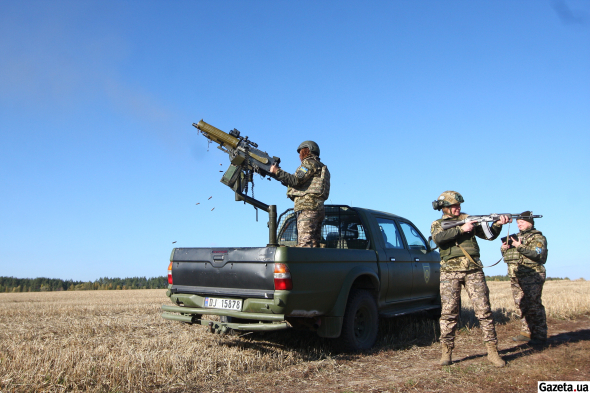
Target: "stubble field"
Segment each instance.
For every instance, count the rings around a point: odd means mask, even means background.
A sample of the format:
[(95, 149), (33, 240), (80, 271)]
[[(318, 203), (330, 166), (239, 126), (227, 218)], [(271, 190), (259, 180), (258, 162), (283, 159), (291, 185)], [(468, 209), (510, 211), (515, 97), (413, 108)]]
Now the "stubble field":
[(308, 332), (286, 331), (266, 335), (222, 336), (206, 333), (205, 327), (169, 321), (160, 317), (160, 306), (169, 302), (164, 290), (92, 291), (0, 294), (0, 391), (90, 391), (113, 392), (162, 391), (266, 392), (340, 392), (473, 391), (477, 392), (536, 391), (536, 380), (590, 380), (590, 281), (548, 281), (545, 286), (543, 298), (547, 310), (550, 338), (547, 346), (533, 347), (512, 342), (509, 338), (519, 332), (519, 326), (512, 315), (513, 305), (508, 282), (489, 282), (491, 301), (497, 325), (501, 354), (508, 362), (507, 368), (497, 369), (487, 363), (479, 329), (468, 299), (463, 299), (462, 322), (457, 339), (453, 366), (439, 367), (438, 324), (422, 315), (382, 320), (377, 345), (369, 352), (353, 354), (337, 354), (333, 342)]

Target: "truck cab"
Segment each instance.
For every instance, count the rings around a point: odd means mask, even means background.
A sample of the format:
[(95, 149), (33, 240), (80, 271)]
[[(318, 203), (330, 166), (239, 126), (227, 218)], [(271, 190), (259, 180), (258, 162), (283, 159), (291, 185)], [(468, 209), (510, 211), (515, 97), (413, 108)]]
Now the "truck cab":
[[(363, 255), (366, 260), (376, 259), (380, 279), (379, 284), (384, 290), (380, 291), (379, 305), (385, 308), (389, 305), (408, 303), (408, 306), (414, 305), (429, 304), (438, 299), (440, 272), (440, 257), (437, 251), (432, 250), (424, 237), (411, 221), (396, 215), (374, 210), (355, 208), (343, 205), (325, 205), (325, 218), (322, 224), (322, 239), (319, 247), (328, 249), (349, 250), (342, 255), (344, 260), (354, 254)], [(297, 243), (296, 215), (290, 208), (279, 217), (278, 241), (281, 246), (295, 247)], [(360, 253), (351, 250), (364, 250), (369, 252)]]

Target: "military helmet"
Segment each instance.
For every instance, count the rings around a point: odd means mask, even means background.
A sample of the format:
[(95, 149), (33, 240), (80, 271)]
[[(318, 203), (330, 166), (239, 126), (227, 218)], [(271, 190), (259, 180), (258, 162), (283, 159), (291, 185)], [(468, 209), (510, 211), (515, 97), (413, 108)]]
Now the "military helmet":
[(299, 153), (301, 149), (306, 148), (308, 148), (310, 152), (318, 156), (319, 158), (320, 154), (320, 149), (318, 145), (313, 141), (308, 141), (310, 140), (302, 142), (297, 149), (297, 153)]
[(444, 191), (438, 198), (438, 199), (432, 202), (433, 209), (437, 210), (441, 210), (443, 207), (447, 207), (456, 204), (460, 204), (464, 202), (464, 200), (461, 194), (455, 191)]

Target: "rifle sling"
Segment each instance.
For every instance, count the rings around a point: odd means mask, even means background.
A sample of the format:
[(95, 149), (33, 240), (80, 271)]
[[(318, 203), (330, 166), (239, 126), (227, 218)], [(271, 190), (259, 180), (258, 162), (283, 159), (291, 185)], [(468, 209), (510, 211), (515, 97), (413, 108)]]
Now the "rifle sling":
[(478, 266), (480, 265), (474, 261), (474, 260), (458, 242), (456, 241), (455, 243), (462, 251), (465, 256), (474, 264)]
[[(493, 264), (488, 266), (484, 266), (485, 268), (490, 267), (492, 267), (496, 265), (501, 262), (504, 258), (503, 254), (502, 256), (497, 262)], [(508, 226), (507, 240), (507, 243), (510, 236), (510, 222), (508, 222)]]
[(496, 265), (502, 261), (503, 259), (503, 257), (501, 257), (497, 262), (493, 264), (488, 266), (484, 266), (484, 268), (491, 267), (495, 266)]
[[(458, 242), (456, 242), (456, 245), (461, 249), (464, 254), (473, 264), (478, 265), (479, 265), (478, 263), (474, 261), (474, 260)], [(495, 263), (491, 265), (487, 266), (483, 266), (483, 264), (481, 264), (482, 266), (482, 268), (492, 267), (496, 265), (500, 262), (502, 261), (503, 257)]]

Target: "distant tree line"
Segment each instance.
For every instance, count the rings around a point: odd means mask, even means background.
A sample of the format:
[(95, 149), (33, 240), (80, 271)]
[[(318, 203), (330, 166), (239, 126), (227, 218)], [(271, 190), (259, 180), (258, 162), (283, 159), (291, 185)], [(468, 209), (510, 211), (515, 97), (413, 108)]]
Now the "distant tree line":
[(139, 289), (166, 289), (168, 284), (166, 276), (150, 278), (142, 277), (122, 278), (110, 278), (106, 277), (93, 281), (86, 282), (82, 281), (67, 280), (44, 278), (26, 279), (21, 279), (13, 277), (0, 277), (0, 292), (34, 292), (57, 291), (99, 290), (116, 290)]
[[(510, 277), (507, 275), (496, 275), (494, 276), (486, 276), (486, 280), (489, 281), (510, 281)], [(567, 277), (563, 278), (555, 277), (547, 277), (546, 279), (547, 281), (552, 280), (571, 280)]]
[[(35, 292), (58, 291), (100, 290), (118, 290), (141, 289), (166, 289), (168, 284), (167, 277), (165, 276), (149, 278), (144, 277), (118, 278), (110, 278), (106, 277), (93, 281), (80, 281), (56, 279), (44, 278), (26, 279), (21, 279), (13, 277), (6, 277), (0, 276), (0, 292)], [(486, 281), (510, 281), (509, 275), (496, 275), (494, 276), (486, 276)], [(563, 278), (556, 278), (548, 277), (547, 280), (571, 280), (567, 277)]]

